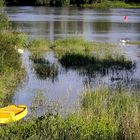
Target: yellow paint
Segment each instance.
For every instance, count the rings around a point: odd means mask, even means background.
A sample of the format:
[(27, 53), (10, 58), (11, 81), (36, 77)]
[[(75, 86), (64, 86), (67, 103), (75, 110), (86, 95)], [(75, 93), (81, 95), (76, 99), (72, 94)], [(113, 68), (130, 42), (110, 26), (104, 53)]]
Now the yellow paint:
[(14, 105), (10, 105), (3, 108), (0, 108), (0, 124), (5, 124), (16, 121), (21, 119), (27, 115), (27, 107), (24, 105), (20, 105), (18, 106)]

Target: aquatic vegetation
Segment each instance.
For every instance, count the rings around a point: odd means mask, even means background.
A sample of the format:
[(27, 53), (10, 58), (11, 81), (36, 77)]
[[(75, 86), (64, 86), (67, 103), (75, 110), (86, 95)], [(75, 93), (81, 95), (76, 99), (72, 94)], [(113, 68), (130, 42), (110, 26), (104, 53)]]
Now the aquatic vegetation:
[(74, 54), (72, 54), (70, 53), (65, 55), (59, 60), (64, 67), (69, 68), (76, 68), (85, 67), (85, 69), (87, 68), (91, 70), (91, 67), (93, 71), (98, 71), (104, 69), (110, 68), (115, 69), (130, 69), (135, 65), (130, 61), (128, 60), (124, 57), (123, 56), (119, 58), (112, 58), (112, 56), (109, 56), (105, 59), (98, 60), (98, 58), (86, 55)]
[(130, 41), (126, 42), (127, 44), (136, 45), (140, 45), (140, 41)]
[(53, 80), (56, 78), (58, 73), (57, 66), (54, 64), (49, 63), (49, 61), (48, 61), (44, 58), (43, 57), (43, 56), (38, 53), (35, 53), (31, 55), (30, 58), (34, 64), (33, 63), (33, 67), (36, 73), (39, 78), (44, 79), (49, 78)]
[(48, 51), (50, 43), (50, 42), (44, 39), (34, 39), (36, 40), (32, 40), (28, 45), (28, 48), (32, 51)]
[(123, 54), (120, 49), (116, 46), (111, 44), (105, 43), (88, 42), (82, 39), (78, 38), (79, 39), (73, 38), (69, 39), (64, 39), (55, 41), (55, 42), (51, 48), (55, 51), (58, 58), (62, 65), (66, 67), (66, 68), (70, 68), (74, 67), (78, 68), (83, 67), (87, 68), (92, 67), (93, 70), (97, 70), (109, 68), (124, 69), (131, 69), (135, 64), (125, 56)]
[(47, 63), (49, 64), (36, 64), (33, 66), (36, 73), (39, 78), (44, 79), (49, 78), (53, 80), (54, 82), (54, 80), (57, 76), (58, 73), (57, 68), (54, 64)]
[(42, 54), (38, 53), (34, 53), (29, 57), (30, 59), (31, 60), (32, 60), (34, 64), (48, 64), (48, 60), (47, 62), (45, 58), (43, 58)]

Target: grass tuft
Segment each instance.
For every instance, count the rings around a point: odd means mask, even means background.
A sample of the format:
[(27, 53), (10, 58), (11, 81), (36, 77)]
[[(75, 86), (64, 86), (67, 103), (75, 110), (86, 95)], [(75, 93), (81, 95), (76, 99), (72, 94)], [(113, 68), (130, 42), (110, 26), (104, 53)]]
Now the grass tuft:
[(88, 42), (83, 39), (79, 38), (78, 39), (74, 38), (70, 38), (72, 39), (63, 39), (55, 41), (54, 46), (53, 44), (52, 48), (56, 53), (60, 62), (67, 68), (74, 67), (78, 68), (83, 67), (93, 67), (91, 68), (97, 70), (109, 68), (126, 69), (131, 69), (135, 64), (125, 56), (123, 54), (120, 49), (116, 46), (111, 44), (105, 43)]
[(49, 42), (49, 41), (42, 39), (34, 39), (36, 40), (32, 40), (29, 44), (28, 46), (31, 51), (48, 51), (50, 43)]

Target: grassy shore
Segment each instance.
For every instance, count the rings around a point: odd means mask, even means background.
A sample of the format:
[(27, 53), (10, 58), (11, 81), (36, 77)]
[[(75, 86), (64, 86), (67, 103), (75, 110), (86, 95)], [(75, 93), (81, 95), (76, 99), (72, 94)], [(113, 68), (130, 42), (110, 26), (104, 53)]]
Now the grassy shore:
[(20, 55), (17, 51), (15, 47), (15, 46), (19, 47), (23, 47), (24, 44), (26, 39), (25, 38), (24, 34), (14, 33), (9, 33), (3, 32), (5, 33), (0, 33), (0, 106), (1, 106), (8, 103), (11, 100), (9, 100), (14, 90), (19, 83), (23, 77), (24, 75), (24, 70), (22, 66), (21, 68), (21, 62)]
[(38, 52), (33, 52), (33, 53), (30, 57), (30, 61), (31, 59), (33, 63), (33, 67), (38, 77), (42, 79), (46, 79), (49, 78), (53, 80), (57, 77), (58, 71), (57, 66), (54, 64), (50, 64), (49, 60), (48, 62), (45, 58), (44, 59), (41, 52), (41, 54), (37, 51)]
[(37, 118), (31, 118), (25, 121), (20, 121), (0, 128), (0, 135), (3, 140), (4, 138), (11, 139), (27, 139), (32, 140), (32, 139), (36, 140), (41, 139), (51, 139), (55, 140), (59, 139), (76, 140), (76, 139), (83, 140), (91, 140), (95, 139), (102, 140), (114, 139), (118, 140), (123, 139), (133, 139), (138, 140), (140, 136), (140, 112), (139, 108), (140, 102), (139, 98), (129, 94), (123, 91), (118, 92), (117, 90), (113, 92), (106, 88), (102, 88), (92, 91), (86, 91), (81, 98), (81, 108), (74, 113), (69, 114), (68, 116), (62, 117), (61, 115), (48, 113), (44, 116)]
[(12, 32), (14, 31), (8, 31), (8, 29), (12, 28), (10, 27), (10, 23), (7, 16), (3, 13), (0, 13), (0, 106), (2, 106), (8, 104), (9, 101), (10, 103), (10, 99), (16, 87), (24, 76), (24, 70), (21, 66), (21, 62), (19, 53), (18, 53), (17, 49), (23, 47), (26, 40), (26, 35), (22, 33)]

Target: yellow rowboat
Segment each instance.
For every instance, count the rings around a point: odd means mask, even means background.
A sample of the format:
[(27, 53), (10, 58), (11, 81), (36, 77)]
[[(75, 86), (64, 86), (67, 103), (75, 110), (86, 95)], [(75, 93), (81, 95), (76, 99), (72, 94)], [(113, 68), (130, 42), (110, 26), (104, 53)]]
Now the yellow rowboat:
[(5, 124), (16, 121), (21, 119), (27, 115), (27, 107), (24, 105), (20, 105), (18, 106), (14, 105), (10, 105), (3, 108), (0, 108), (0, 124)]

